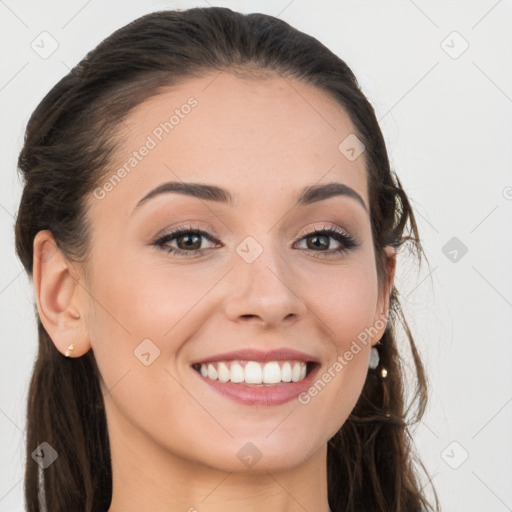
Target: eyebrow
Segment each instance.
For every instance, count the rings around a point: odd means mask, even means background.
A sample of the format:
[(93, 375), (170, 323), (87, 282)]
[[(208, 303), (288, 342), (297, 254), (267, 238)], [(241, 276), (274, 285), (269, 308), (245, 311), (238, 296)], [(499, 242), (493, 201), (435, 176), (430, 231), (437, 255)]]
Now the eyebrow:
[(346, 185), (336, 182), (332, 182), (327, 184), (304, 187), (300, 192), (296, 205), (306, 205), (333, 197), (338, 196), (346, 196), (356, 200), (363, 207), (365, 211), (368, 211), (367, 207), (362, 197), (352, 188)]
[[(178, 193), (205, 200), (213, 201), (234, 206), (235, 202), (234, 196), (227, 190), (218, 186), (199, 183), (166, 182), (153, 189), (138, 202), (134, 210), (152, 198), (167, 193)], [(367, 207), (362, 197), (352, 188), (344, 184), (336, 182), (332, 182), (327, 184), (310, 186), (304, 187), (300, 192), (296, 204), (302, 206), (307, 205), (336, 196), (345, 196), (354, 199), (367, 211)]]

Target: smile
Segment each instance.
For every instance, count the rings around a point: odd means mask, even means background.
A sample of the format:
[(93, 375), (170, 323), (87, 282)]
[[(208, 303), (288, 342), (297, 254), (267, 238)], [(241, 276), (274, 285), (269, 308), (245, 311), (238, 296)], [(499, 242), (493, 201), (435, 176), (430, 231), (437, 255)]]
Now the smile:
[(235, 360), (231, 361), (222, 361), (207, 363), (197, 364), (192, 367), (196, 370), (200, 372), (203, 377), (224, 383), (229, 382), (240, 384), (266, 386), (276, 385), (281, 383), (300, 382), (306, 377), (308, 364), (303, 361), (271, 361), (263, 363), (255, 361), (246, 361)]
[(213, 354), (191, 362), (191, 368), (194, 374), (198, 376), (201, 382), (205, 384), (217, 394), (244, 405), (256, 405), (271, 406), (283, 404), (292, 400), (310, 387), (322, 365), (318, 356), (300, 351), (290, 347), (282, 347), (264, 351), (258, 348), (246, 348), (228, 352)]

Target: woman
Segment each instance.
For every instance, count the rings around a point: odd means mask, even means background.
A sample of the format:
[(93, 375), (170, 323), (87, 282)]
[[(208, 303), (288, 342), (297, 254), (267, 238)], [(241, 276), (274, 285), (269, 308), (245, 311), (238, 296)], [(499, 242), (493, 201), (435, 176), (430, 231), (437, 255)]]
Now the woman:
[(34, 284), (39, 326), (39, 351), (29, 391), (27, 432), (26, 501), (28, 510), (141, 511), (216, 510), (415, 511), (434, 509), (422, 494), (410, 446), (400, 359), (395, 340), (398, 323), (405, 328), (416, 366), (417, 421), (426, 407), (426, 379), (414, 342), (401, 313), (394, 278), (397, 251), (405, 241), (421, 252), (415, 220), (406, 195), (390, 168), (384, 141), (372, 108), (346, 64), (315, 39), (268, 15), (241, 15), (223, 7), (148, 14), (114, 33), (97, 47), (49, 92), (31, 117), (18, 163), (26, 181), (16, 223), (16, 250)]

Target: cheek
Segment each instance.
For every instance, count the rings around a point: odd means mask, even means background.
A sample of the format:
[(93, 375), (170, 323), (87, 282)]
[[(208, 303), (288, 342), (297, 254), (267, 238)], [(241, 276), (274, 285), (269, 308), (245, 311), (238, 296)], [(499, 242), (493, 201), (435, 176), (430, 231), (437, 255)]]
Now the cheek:
[(341, 266), (334, 271), (310, 273), (305, 271), (301, 277), (301, 282), (304, 290), (309, 290), (303, 294), (308, 297), (308, 307), (319, 321), (324, 337), (330, 343), (329, 352), (331, 356), (326, 366), (322, 368), (311, 387), (299, 397), (299, 402), (329, 429), (331, 436), (335, 434), (347, 418), (358, 400), (367, 375), (371, 336), (375, 328), (375, 313), (377, 304), (378, 290), (376, 270), (372, 259), (364, 256), (351, 265)]
[(221, 269), (188, 269), (183, 265), (171, 265), (164, 259), (143, 259), (133, 255), (126, 255), (113, 258), (105, 250), (101, 255), (98, 250), (93, 261), (101, 261), (92, 272), (92, 282), (90, 286), (93, 313), (88, 326), (91, 337), (91, 343), (102, 374), (107, 385), (117, 382), (129, 370), (144, 367), (144, 362), (155, 361), (154, 367), (162, 365), (164, 360), (171, 361), (180, 355), (180, 348), (197, 329), (199, 323), (193, 314), (204, 309), (208, 303), (207, 292), (214, 287), (225, 272)]
[(304, 301), (321, 322), (324, 328), (328, 339), (332, 340), (338, 350), (344, 350), (345, 345), (373, 324), (377, 306), (378, 292), (377, 276), (374, 262), (370, 256), (362, 253), (358, 257), (354, 258), (339, 266), (313, 267), (303, 269), (297, 280), (300, 284), (300, 292), (303, 296)]
[(98, 256), (97, 260), (103, 262), (97, 268), (94, 274), (93, 295), (97, 300), (95, 305), (99, 315), (106, 320), (106, 325), (126, 337), (127, 333), (135, 344), (135, 336), (162, 338), (187, 314), (218, 278), (212, 270), (201, 272), (157, 258), (153, 259), (127, 255), (116, 259)]

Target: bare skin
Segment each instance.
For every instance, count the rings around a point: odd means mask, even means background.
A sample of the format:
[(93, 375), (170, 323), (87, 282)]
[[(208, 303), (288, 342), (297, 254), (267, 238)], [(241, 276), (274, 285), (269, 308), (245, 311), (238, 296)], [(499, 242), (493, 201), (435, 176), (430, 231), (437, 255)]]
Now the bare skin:
[[(226, 512), (238, 511), (328, 512), (326, 460), (328, 440), (340, 429), (358, 400), (367, 374), (370, 349), (382, 336), (394, 274), (395, 254), (389, 247), (388, 280), (382, 289), (378, 284), (370, 221), (364, 153), (351, 162), (337, 147), (355, 129), (343, 109), (322, 91), (292, 79), (247, 80), (224, 73), (188, 80), (136, 107), (119, 131), (120, 146), (108, 178), (133, 158), (141, 159), (113, 185), (98, 184), (101, 190), (90, 196), (88, 214), (92, 228), (91, 254), (84, 266), (69, 261), (55, 247), (50, 231), (40, 231), (35, 240), (34, 284), (40, 318), (59, 351), (64, 354), (69, 344), (75, 343), (74, 358), (93, 350), (101, 373), (113, 464), (113, 497), (109, 512), (153, 511)], [(306, 405), (296, 399), (274, 406), (240, 404), (212, 390), (191, 366), (192, 361), (241, 348), (271, 349), (285, 347), (303, 351), (320, 360), (319, 378), (344, 354), (363, 331), (377, 325), (367, 343)], [(158, 194), (135, 207), (154, 188), (169, 181), (208, 184), (227, 189), (236, 201), (234, 205), (174, 192)], [(306, 205), (295, 204), (302, 188), (334, 182), (343, 184), (360, 196), (341, 194)], [(214, 241), (201, 236), (196, 243), (204, 252), (187, 257), (187, 237), (170, 239), (163, 248), (153, 242), (177, 227), (205, 230)], [(160, 354), (147, 366), (133, 353), (148, 338)], [(249, 264), (236, 249), (249, 236), (263, 252)], [(334, 227), (348, 234), (355, 244), (326, 235), (315, 236), (313, 232)], [(179, 122), (167, 133), (154, 130), (176, 110), (180, 108)], [(240, 449), (255, 446), (261, 457), (253, 466), (244, 462)], [(182, 107), (191, 96), (198, 102), (192, 109)]]

